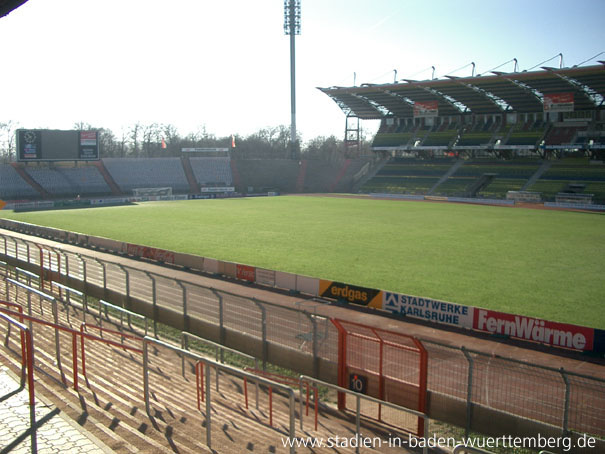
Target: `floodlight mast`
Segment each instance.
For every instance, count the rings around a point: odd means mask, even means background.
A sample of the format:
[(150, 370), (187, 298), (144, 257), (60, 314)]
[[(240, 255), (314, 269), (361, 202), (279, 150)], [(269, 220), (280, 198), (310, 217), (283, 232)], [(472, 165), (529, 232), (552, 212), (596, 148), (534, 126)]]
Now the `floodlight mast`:
[(291, 141), (293, 147), (297, 143), (296, 123), (296, 98), (295, 75), (295, 36), (301, 34), (301, 0), (284, 0), (284, 30), (285, 34), (290, 36), (290, 68), (291, 90)]

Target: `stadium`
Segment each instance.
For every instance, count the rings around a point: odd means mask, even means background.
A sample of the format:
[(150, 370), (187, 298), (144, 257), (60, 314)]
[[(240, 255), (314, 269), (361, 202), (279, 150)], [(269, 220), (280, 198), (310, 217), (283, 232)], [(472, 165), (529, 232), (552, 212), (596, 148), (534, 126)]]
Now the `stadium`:
[[(605, 448), (605, 320), (602, 308), (605, 189), (605, 61), (595, 65), (483, 74), (464, 77), (318, 88), (341, 108), (346, 128), (339, 153), (313, 153), (285, 140), (276, 157), (239, 138), (181, 140), (145, 135), (139, 156), (111, 153), (106, 131), (86, 127), (70, 130), (18, 128), (14, 132), (14, 158), (0, 165), (0, 312), (2, 405), (21, 408), (25, 426), (3, 428), (2, 451), (48, 452), (60, 432), (63, 452), (168, 453), (221, 452), (445, 452), (435, 440), (440, 437), (454, 453), (602, 452)], [(369, 143), (364, 143), (359, 122), (379, 119), (380, 127)], [(533, 439), (529, 445), (489, 445), (487, 440)], [(0, 17), (25, 2), (0, 2)], [(464, 446), (462, 440), (478, 440), (476, 447)]]

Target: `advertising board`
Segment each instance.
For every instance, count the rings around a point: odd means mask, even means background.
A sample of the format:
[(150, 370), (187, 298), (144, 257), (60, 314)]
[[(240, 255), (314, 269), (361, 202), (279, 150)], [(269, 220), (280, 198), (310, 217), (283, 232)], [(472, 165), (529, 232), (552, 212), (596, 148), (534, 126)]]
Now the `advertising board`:
[(473, 307), (467, 306), (425, 298), (394, 293), (384, 291), (382, 309), (397, 314), (433, 322), (471, 329), (473, 326)]
[(523, 316), (476, 308), (474, 312), (473, 329), (480, 331), (487, 332), (540, 343), (552, 346), (592, 352), (594, 343), (594, 329), (586, 327), (544, 320)]
[(382, 291), (375, 289), (366, 288), (338, 282), (323, 280), (319, 280), (319, 296), (344, 301), (354, 304), (362, 305), (367, 307), (378, 308), (382, 308)]

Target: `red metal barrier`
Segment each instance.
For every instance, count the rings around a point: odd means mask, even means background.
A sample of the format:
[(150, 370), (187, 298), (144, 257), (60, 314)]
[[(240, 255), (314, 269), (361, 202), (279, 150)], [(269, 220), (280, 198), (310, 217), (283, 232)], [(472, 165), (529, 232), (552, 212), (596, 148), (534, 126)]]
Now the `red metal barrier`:
[(246, 409), (248, 409), (249, 408), (248, 401), (247, 382), (247, 378), (245, 377), (244, 377), (244, 385), (245, 403)]
[[(60, 325), (54, 323), (39, 319), (35, 317), (1, 308), (0, 311), (10, 315), (20, 316), (24, 319), (38, 324), (56, 329), (60, 331), (72, 334), (72, 352), (74, 359), (73, 369), (74, 379), (74, 389), (77, 389), (77, 341), (73, 341), (76, 336), (81, 336), (81, 345), (83, 346), (83, 339), (86, 338), (90, 340), (97, 341), (109, 345), (137, 353), (142, 354), (142, 349), (139, 349), (121, 344), (110, 340), (101, 338)], [(83, 375), (86, 377), (85, 371), (83, 367)], [(82, 352), (84, 350), (82, 346)]]
[[(299, 381), (291, 377), (283, 375), (260, 370), (252, 368), (245, 368), (244, 371), (251, 372), (261, 377), (266, 378), (278, 383), (283, 384), (290, 386), (294, 386), (298, 387)], [(272, 393), (272, 387), (269, 387), (268, 391), (269, 401), (269, 423), (272, 428), (273, 422)], [(248, 408), (248, 399), (247, 384), (247, 380), (244, 376), (244, 392), (246, 408)]]
[(196, 379), (197, 402), (198, 406), (198, 410), (202, 411), (201, 410), (201, 402), (204, 402), (205, 397), (204, 384), (204, 378), (203, 363), (198, 361), (195, 365)]
[(299, 383), (298, 378), (295, 378), (285, 375), (269, 372), (252, 368), (247, 367), (243, 370), (253, 373), (262, 377), (267, 378), (275, 382), (287, 385), (289, 386), (298, 387)]
[[(341, 320), (331, 319), (339, 332), (338, 347), (338, 383), (340, 387), (352, 389), (350, 381), (354, 381), (356, 387), (363, 388), (353, 390), (424, 413), (426, 412), (427, 373), (428, 357), (426, 350), (420, 341), (412, 336), (376, 328), (357, 323)], [(383, 423), (400, 426), (400, 421), (385, 421), (382, 405), (378, 404), (375, 408), (366, 410), (365, 416), (376, 419)], [(420, 436), (424, 435), (424, 424), (420, 417), (407, 430)], [(346, 393), (338, 392), (338, 409), (347, 410)]]

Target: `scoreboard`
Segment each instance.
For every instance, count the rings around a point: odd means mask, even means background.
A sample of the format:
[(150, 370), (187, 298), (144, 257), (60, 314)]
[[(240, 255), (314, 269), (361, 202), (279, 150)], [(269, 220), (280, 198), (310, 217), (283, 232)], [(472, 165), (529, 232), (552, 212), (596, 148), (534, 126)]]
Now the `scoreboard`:
[(62, 161), (85, 160), (99, 160), (99, 142), (98, 131), (92, 130), (88, 131), (70, 130), (26, 129), (20, 129), (16, 131), (16, 139), (18, 155), (18, 161)]

